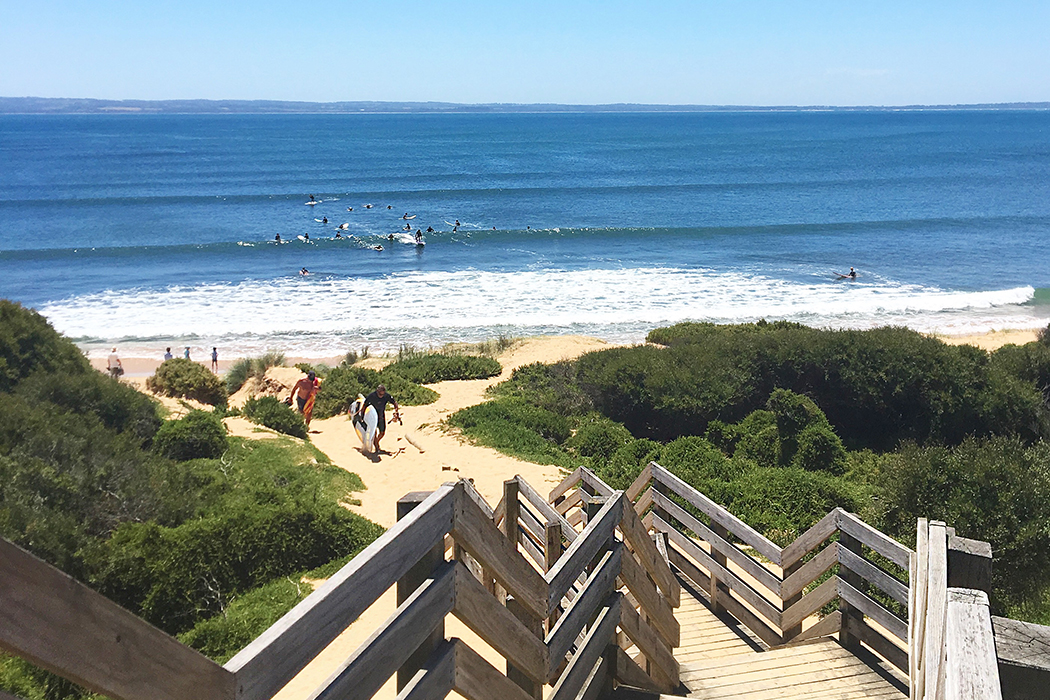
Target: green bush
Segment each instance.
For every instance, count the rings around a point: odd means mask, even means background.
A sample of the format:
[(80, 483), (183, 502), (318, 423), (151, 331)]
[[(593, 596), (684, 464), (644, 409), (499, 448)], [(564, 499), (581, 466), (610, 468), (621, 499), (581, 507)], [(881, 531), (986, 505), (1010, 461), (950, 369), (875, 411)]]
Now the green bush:
[(166, 421), (157, 432), (153, 441), (153, 451), (166, 457), (180, 461), (201, 458), (218, 458), (227, 450), (227, 435), (225, 426), (219, 418), (210, 413), (199, 411), (192, 411), (179, 420)]
[(146, 385), (149, 390), (165, 396), (192, 399), (206, 404), (215, 405), (224, 404), (227, 398), (226, 387), (220, 378), (201, 365), (184, 358), (174, 358), (161, 363), (154, 375), (146, 379)]
[(576, 379), (576, 362), (559, 362), (550, 365), (537, 362), (516, 368), (509, 379), (489, 389), (491, 395), (522, 398), (537, 406), (562, 415), (583, 415), (594, 410), (594, 404), (581, 390)]
[(574, 435), (565, 441), (565, 446), (583, 456), (595, 458), (596, 462), (604, 463), (609, 460), (616, 451), (635, 440), (629, 431), (620, 424), (610, 420), (596, 413), (592, 413), (582, 418), (580, 423)]
[(1045, 592), (1050, 571), (1050, 444), (1042, 442), (1027, 447), (1018, 437), (997, 437), (986, 440), (970, 439), (955, 447), (905, 445), (900, 451), (882, 458), (878, 477), (879, 491), (877, 526), (905, 542), (914, 543), (916, 517), (941, 520), (955, 528), (958, 535), (991, 542), (993, 555), (993, 605), (999, 610), (1035, 600)]
[(396, 374), (411, 382), (419, 384), (429, 384), (442, 381), (482, 379), (498, 375), (503, 371), (501, 365), (493, 358), (471, 355), (434, 353), (409, 354), (384, 368), (384, 374)]
[(568, 467), (577, 461), (561, 446), (571, 433), (568, 419), (518, 399), (501, 398), (466, 408), (456, 412), (448, 418), (448, 423), (461, 429), (463, 433), (481, 444), (520, 458), (544, 464), (552, 464)]
[(811, 471), (822, 471), (838, 475), (844, 473), (847, 463), (847, 456), (846, 451), (841, 442), (830, 426), (817, 424), (804, 428), (796, 438), (796, 450), (790, 462), (791, 466)]
[(659, 443), (646, 439), (635, 439), (616, 450), (605, 465), (596, 465), (596, 472), (600, 478), (615, 489), (624, 490), (633, 483), (646, 465), (652, 461), (659, 461), (662, 447)]
[(81, 375), (93, 371), (87, 360), (77, 348), (53, 329), (43, 316), (14, 302), (0, 299), (0, 392), (10, 391), (23, 379), (35, 371)]
[(242, 411), (243, 415), (250, 421), (264, 426), (285, 434), (304, 439), (308, 438), (308, 430), (303, 416), (271, 395), (259, 398), (253, 397), (245, 402)]

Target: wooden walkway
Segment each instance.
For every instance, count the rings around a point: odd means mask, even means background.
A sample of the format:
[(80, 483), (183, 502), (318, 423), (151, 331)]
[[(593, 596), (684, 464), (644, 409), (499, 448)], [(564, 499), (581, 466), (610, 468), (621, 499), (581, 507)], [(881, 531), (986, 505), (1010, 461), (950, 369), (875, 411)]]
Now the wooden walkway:
[(685, 584), (682, 588), (681, 605), (675, 612), (681, 626), (681, 645), (674, 653), (681, 666), (681, 681), (688, 690), (688, 697), (706, 700), (819, 700), (902, 699), (908, 697), (907, 683), (885, 663), (870, 653), (862, 652), (858, 655), (840, 646), (835, 639), (828, 637), (769, 650), (744, 627), (728, 616), (716, 616), (709, 608), (706, 598)]

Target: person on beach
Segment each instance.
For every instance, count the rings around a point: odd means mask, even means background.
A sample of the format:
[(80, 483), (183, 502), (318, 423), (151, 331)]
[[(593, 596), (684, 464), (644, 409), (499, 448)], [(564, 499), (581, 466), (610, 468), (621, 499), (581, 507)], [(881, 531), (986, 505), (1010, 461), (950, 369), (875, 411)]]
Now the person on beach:
[(211, 355), (211, 369), (214, 373), (218, 374), (218, 355), (217, 348), (213, 347)]
[(167, 347), (163, 358), (165, 362), (166, 361), (171, 360), (173, 357), (170, 347)]
[(292, 394), (295, 399), (299, 412), (303, 414), (304, 420), (308, 428), (312, 417), (312, 411), (314, 406), (316, 395), (321, 382), (317, 380), (315, 372), (311, 370), (307, 374), (307, 376), (299, 380), (293, 388)]
[(394, 397), (386, 392), (386, 387), (381, 384), (371, 393), (366, 397), (361, 409), (362, 414), (370, 405), (375, 408), (378, 420), (377, 425), (377, 430), (373, 442), (375, 453), (380, 454), (380, 441), (385, 434), (386, 421), (385, 412), (387, 403), (392, 403), (394, 407), (394, 414), (393, 418), (396, 422), (400, 420), (399, 412), (400, 408)]
[(107, 361), (108, 369), (110, 376), (115, 379), (119, 378), (124, 372), (121, 362), (117, 354), (117, 348), (113, 347)]
[(190, 356), (190, 347), (186, 345), (184, 352), (184, 359), (188, 360), (191, 359)]

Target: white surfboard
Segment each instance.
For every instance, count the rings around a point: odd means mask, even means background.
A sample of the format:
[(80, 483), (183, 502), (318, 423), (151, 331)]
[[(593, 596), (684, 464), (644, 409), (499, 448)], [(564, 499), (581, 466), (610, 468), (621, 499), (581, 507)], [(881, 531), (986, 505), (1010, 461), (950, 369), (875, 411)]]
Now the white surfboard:
[(309, 242), (309, 239), (302, 235), (298, 235), (297, 238), (298, 240), (306, 242)]
[(362, 445), (361, 450), (368, 455), (374, 451), (374, 439), (377, 431), (378, 421), (378, 416), (373, 406), (368, 406), (358, 421), (358, 418), (365, 400), (364, 396), (359, 394), (357, 399), (352, 404), (349, 412), (355, 432)]

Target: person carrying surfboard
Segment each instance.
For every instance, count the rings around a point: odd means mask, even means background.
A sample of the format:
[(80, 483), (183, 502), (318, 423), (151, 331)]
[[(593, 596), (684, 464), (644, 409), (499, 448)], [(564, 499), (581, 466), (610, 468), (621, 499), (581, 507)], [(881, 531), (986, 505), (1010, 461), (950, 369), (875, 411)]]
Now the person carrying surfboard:
[(387, 403), (392, 403), (394, 407), (394, 420), (400, 420), (399, 412), (400, 408), (394, 397), (387, 393), (385, 385), (380, 384), (377, 389), (367, 396), (361, 409), (362, 415), (369, 405), (374, 406), (378, 419), (377, 430), (373, 442), (376, 454), (380, 452), (380, 441), (385, 434), (386, 421), (385, 414), (385, 410)]

